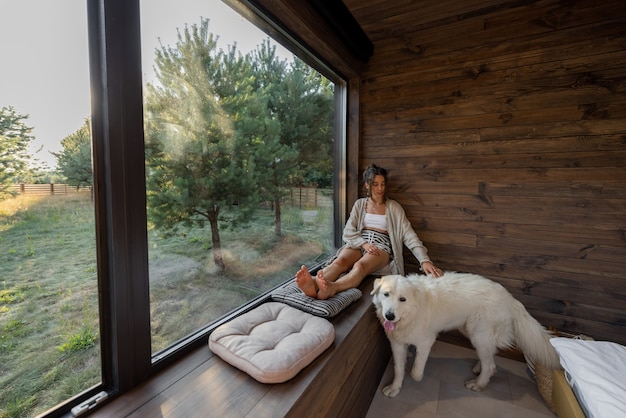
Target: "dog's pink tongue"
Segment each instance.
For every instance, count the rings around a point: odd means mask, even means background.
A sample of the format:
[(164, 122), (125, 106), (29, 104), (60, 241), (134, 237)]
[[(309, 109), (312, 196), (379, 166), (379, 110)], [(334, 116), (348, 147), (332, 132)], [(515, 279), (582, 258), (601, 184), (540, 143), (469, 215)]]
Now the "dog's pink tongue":
[(384, 328), (389, 331), (393, 331), (395, 328), (395, 324), (394, 322), (388, 321), (386, 320), (384, 323)]

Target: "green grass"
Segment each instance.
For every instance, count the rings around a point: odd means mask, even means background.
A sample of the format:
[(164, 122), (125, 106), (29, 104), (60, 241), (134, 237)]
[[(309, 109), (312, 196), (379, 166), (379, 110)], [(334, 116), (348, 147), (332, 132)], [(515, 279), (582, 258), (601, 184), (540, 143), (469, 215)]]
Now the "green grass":
[[(46, 197), (18, 197), (0, 203), (0, 242), (4, 250), (0, 254), (0, 417), (23, 417), (42, 412), (65, 399), (64, 381), (71, 379), (93, 358), (99, 359), (99, 346), (94, 345), (77, 364), (76, 356), (68, 356), (57, 349), (68, 342), (69, 337), (79, 331), (84, 324), (98, 330), (97, 307), (97, 281), (95, 268), (95, 241), (93, 207), (89, 200), (80, 195)], [(84, 383), (83, 389), (100, 381), (99, 370), (92, 368), (88, 379)]]
[[(93, 204), (86, 193), (61, 196), (21, 196), (0, 202), (0, 348), (0, 418), (34, 416), (100, 382), (100, 347), (98, 314), (97, 275)], [(226, 273), (216, 274), (209, 229), (192, 229), (168, 238), (156, 230), (149, 231), (149, 255), (152, 349), (155, 353), (292, 276), (301, 264), (310, 264), (320, 253), (327, 253), (332, 249), (330, 209), (320, 208), (313, 222), (303, 220), (302, 212), (296, 208), (285, 207), (282, 216), (282, 237), (275, 237), (272, 210), (260, 210), (255, 221), (241, 228), (220, 230)]]

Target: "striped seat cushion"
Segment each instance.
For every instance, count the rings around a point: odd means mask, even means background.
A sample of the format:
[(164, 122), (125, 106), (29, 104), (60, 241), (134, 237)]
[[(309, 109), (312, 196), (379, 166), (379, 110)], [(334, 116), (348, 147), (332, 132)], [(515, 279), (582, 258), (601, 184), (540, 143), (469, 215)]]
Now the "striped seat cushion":
[(298, 287), (295, 281), (291, 281), (272, 292), (271, 299), (277, 302), (281, 302), (316, 316), (329, 318), (335, 316), (353, 302), (361, 298), (362, 292), (356, 288), (345, 290), (326, 300), (321, 300), (309, 297), (302, 292)]

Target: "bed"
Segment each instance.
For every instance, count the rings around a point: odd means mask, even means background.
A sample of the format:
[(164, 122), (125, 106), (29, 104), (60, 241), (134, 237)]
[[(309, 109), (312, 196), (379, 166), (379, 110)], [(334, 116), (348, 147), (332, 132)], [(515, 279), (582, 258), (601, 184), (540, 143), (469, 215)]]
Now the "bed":
[(577, 399), (568, 383), (562, 370), (554, 370), (552, 377), (552, 408), (558, 417), (575, 418), (585, 418), (585, 415), (577, 400)]
[(552, 401), (553, 409), (559, 418), (603, 418), (626, 417), (626, 347), (616, 343), (605, 341), (592, 341), (574, 338), (555, 337), (550, 340), (559, 355), (563, 370), (553, 371), (552, 388)]

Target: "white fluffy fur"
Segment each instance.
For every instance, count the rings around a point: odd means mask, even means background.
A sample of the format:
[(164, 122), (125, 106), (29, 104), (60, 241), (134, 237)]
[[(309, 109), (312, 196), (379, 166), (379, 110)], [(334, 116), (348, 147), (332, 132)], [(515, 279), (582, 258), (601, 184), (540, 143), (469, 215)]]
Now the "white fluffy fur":
[(559, 358), (549, 341), (549, 334), (503, 286), (482, 276), (465, 273), (445, 272), (441, 278), (413, 275), (407, 276), (391, 275), (376, 279), (372, 293), (376, 312), (390, 341), (394, 360), (394, 378), (391, 384), (383, 388), (383, 393), (390, 398), (399, 394), (403, 381), (408, 347), (413, 344), (416, 348), (416, 355), (410, 376), (418, 382), (422, 379), (425, 364), (433, 343), (440, 332), (457, 329), (467, 336), (476, 349), (479, 360), (473, 370), (478, 377), (464, 383), (467, 388), (476, 391), (483, 390), (496, 370), (494, 356), (499, 348), (507, 348), (515, 345), (523, 351), (527, 357), (550, 368), (559, 368)]

